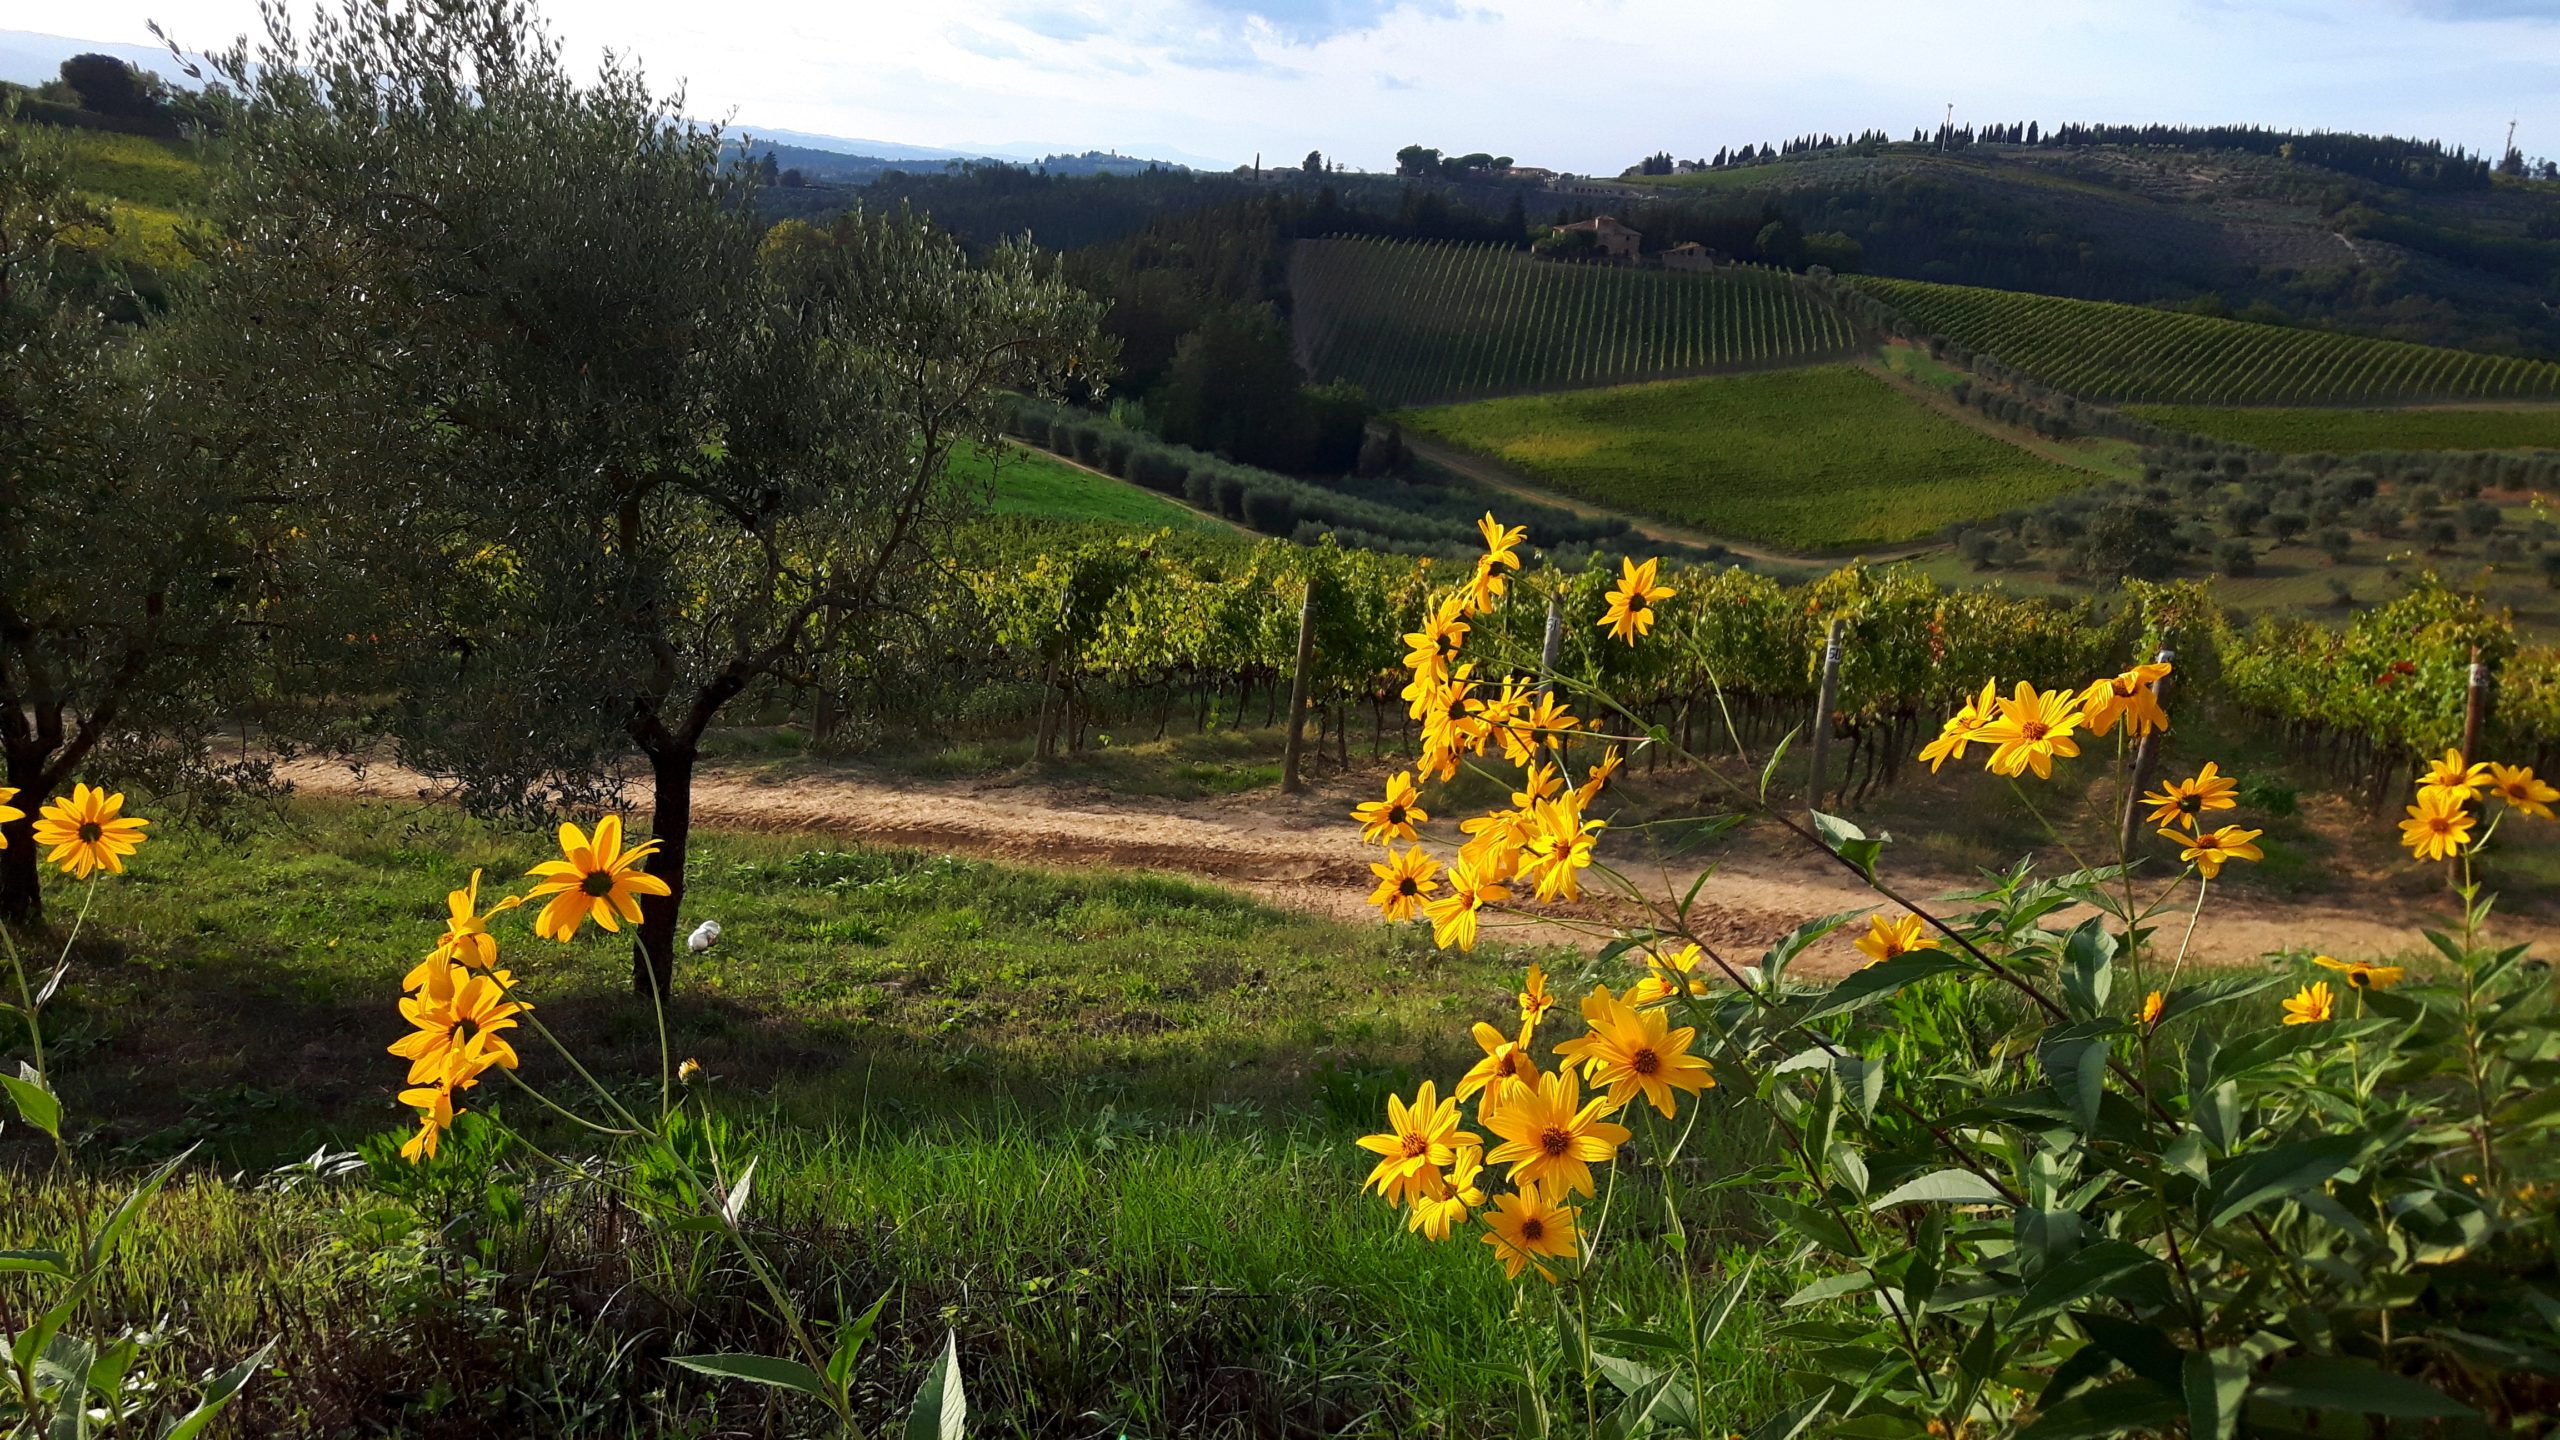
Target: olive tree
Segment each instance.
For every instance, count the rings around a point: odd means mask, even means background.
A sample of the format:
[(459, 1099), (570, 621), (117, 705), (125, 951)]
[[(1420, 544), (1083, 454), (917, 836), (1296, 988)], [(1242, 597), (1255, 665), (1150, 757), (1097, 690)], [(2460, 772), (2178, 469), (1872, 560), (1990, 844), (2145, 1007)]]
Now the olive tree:
[(345, 683), (394, 697), (377, 719), (401, 762), (453, 781), (479, 805), (538, 810), (614, 798), (628, 766), (647, 772), (660, 851), (648, 864), (672, 892), (643, 906), (633, 983), (668, 986), (688, 848), (692, 785), (706, 733), (742, 695), (809, 685), (834, 654), (877, 644), (945, 577), (938, 547), (973, 502), (946, 474), (955, 449), (994, 441), (992, 402), (1006, 388), (1045, 392), (1102, 362), (1096, 310), (1021, 243), (977, 257), (912, 216), (857, 213), (769, 245), (751, 204), (755, 167), (627, 64), (609, 58), (594, 80), (573, 78), (531, 7), (502, 0), (353, 0), (297, 30), (271, 7), (264, 38), (214, 59), (233, 100), (215, 205), (227, 246), (214, 278), (238, 332), (257, 335), (279, 370), (332, 377), (366, 424), (311, 428), (303, 439), (310, 467), (366, 474), (399, 501), (379, 583), (359, 601), (399, 612), (367, 624), (380, 643), (346, 657)]
[(269, 747), (216, 754), (206, 739), (255, 708), (254, 679), (292, 593), (275, 539), (295, 521), (273, 493), (272, 474), (222, 466), (213, 436), (195, 424), (204, 394), (190, 383), (186, 327), (170, 322), (144, 330), (108, 319), (123, 297), (119, 274), (103, 253), (110, 222), (69, 185), (60, 131), (20, 124), (0, 110), (0, 589), (0, 780), (23, 815), (0, 829), (0, 918), (31, 923), (43, 914), (34, 815), (76, 775), (111, 783), (143, 782), (165, 799), (214, 793), (227, 781), (264, 778)]

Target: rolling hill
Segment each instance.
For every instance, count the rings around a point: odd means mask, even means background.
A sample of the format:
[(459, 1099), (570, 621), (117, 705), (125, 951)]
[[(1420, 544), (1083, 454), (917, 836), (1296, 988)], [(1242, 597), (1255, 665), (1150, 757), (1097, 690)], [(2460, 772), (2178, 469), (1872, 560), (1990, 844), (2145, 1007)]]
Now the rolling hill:
[(1351, 381), (1380, 405), (1393, 407), (1687, 375), (1807, 364), (1852, 354), (1860, 341), (1844, 317), (1793, 278), (1777, 272), (1739, 266), (1694, 273), (1546, 261), (1499, 246), (1361, 239), (1298, 241), (1289, 259), (1296, 342), (1302, 364), (1319, 379)]
[(2536, 401), (2560, 399), (2560, 364), (2306, 328), (2247, 322), (2125, 304), (1922, 282), (1871, 278), (1852, 282), (1889, 303), (1920, 328), (1992, 357), (2072, 394), (2099, 402), (2218, 405), (2368, 405), (2423, 401)]

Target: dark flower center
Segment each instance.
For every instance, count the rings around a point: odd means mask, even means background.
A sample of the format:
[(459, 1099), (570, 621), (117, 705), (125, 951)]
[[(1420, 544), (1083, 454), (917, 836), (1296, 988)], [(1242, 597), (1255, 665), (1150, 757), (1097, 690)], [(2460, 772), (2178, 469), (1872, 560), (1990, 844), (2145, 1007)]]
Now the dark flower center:
[(2044, 721), (2032, 720), (2021, 726), (2023, 737), (2030, 741), (2040, 741), (2046, 738), (2049, 732), (2049, 727)]
[(1409, 897), (1417, 895), (1417, 883), (1412, 877), (1406, 877), (1399, 881), (1398, 894)]
[(1407, 811), (1403, 805), (1393, 805), (1386, 810), (1386, 819), (1390, 825), (1401, 825), (1405, 823)]
[(1655, 1051), (1649, 1047), (1637, 1050), (1630, 1058), (1630, 1067), (1639, 1075), (1652, 1075), (1658, 1073), (1662, 1067), (1661, 1059)]
[(457, 1043), (467, 1043), (481, 1031), (475, 1020), (463, 1018), (454, 1022), (450, 1029), (450, 1036)]
[(1408, 1158), (1418, 1157), (1427, 1154), (1429, 1147), (1429, 1140), (1421, 1133), (1408, 1133), (1403, 1138), (1403, 1155)]
[(80, 824), (77, 833), (81, 842), (95, 844), (102, 838), (103, 830), (100, 822), (91, 821)]
[(1570, 1152), (1572, 1136), (1563, 1129), (1550, 1127), (1541, 1133), (1539, 1141), (1543, 1153), (1548, 1157), (1561, 1158)]
[(1535, 1244), (1543, 1239), (1545, 1226), (1541, 1220), (1533, 1217), (1522, 1221), (1521, 1234), (1524, 1243)]
[(614, 876), (608, 872), (599, 870), (588, 873), (581, 882), (580, 891), (587, 896), (601, 898), (610, 894), (614, 887)]

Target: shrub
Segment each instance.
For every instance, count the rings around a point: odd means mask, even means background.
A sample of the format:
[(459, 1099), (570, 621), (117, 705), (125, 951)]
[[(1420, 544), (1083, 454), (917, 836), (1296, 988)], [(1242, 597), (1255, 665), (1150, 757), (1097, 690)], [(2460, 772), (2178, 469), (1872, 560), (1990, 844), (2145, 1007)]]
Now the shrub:
[(2257, 557), (2254, 547), (2245, 539), (2234, 537), (2222, 541), (2214, 550), (2215, 564), (2223, 574), (2234, 577), (2245, 577), (2255, 573)]

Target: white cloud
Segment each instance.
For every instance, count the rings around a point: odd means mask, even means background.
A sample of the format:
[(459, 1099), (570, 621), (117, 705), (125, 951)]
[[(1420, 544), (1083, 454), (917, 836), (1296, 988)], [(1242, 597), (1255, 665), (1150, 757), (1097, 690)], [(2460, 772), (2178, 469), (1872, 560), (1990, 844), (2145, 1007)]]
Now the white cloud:
[[(2482, 148), (2502, 140), (2507, 118), (2560, 89), (2560, 29), (2550, 0), (1840, 0), (1808, 8), (1703, 0), (946, 0), (930, 7), (886, 0), (764, 0), (713, 9), (667, 0), (551, 0), (547, 13), (581, 56), (607, 45), (639, 56), (663, 82), (685, 77), (694, 109), (766, 125), (956, 147), (1027, 140), (1272, 160), (1318, 148), (1356, 165), (1381, 166), (1405, 142), (1493, 151), (1560, 168), (1609, 172), (1656, 148), (1697, 155), (1730, 143), (1876, 126), (1898, 134), (1934, 122), (1951, 99), (1960, 119), (2228, 121), (2417, 133)], [(0, 26), (141, 40), (153, 15), (190, 43), (223, 38), (255, 23), (254, 0), (86, 0), (75, 17), (54, 3), (0, 0)], [(2560, 135), (2525, 134), (2528, 151), (2560, 153)]]

